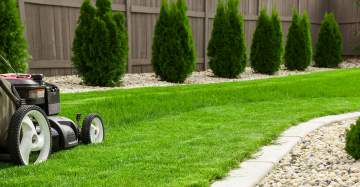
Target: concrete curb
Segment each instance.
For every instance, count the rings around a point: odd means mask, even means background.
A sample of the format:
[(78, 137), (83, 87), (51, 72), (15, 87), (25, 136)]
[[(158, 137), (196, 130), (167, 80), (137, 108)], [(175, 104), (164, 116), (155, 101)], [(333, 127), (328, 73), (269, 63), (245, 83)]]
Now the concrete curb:
[(258, 153), (254, 154), (253, 159), (248, 160), (241, 163), (239, 168), (231, 171), (230, 172), (227, 177), (219, 181), (216, 181), (210, 186), (215, 187), (251, 187), (255, 186), (272, 170), (274, 166), (278, 164), (280, 160), (284, 157), (307, 135), (313, 131), (323, 126), (333, 123), (348, 120), (355, 119), (360, 117), (360, 112), (354, 112), (345, 114), (328, 116), (314, 119), (309, 121), (290, 128), (281, 134), (279, 138), (275, 142), (275, 144), (263, 147)]

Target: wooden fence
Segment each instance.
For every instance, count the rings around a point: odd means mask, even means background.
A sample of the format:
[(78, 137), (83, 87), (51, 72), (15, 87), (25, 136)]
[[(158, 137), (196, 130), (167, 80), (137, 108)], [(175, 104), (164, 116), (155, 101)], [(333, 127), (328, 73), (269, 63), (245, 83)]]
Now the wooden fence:
[(359, 55), (360, 51), (353, 50), (356, 46), (360, 45), (360, 36), (358, 32), (360, 31), (360, 6), (355, 3), (360, 1), (356, 0), (335, 0), (337, 1), (332, 0), (330, 4), (329, 10), (331, 10), (335, 14), (340, 25), (340, 28), (343, 34), (344, 46), (344, 54), (347, 55)]
[[(19, 0), (19, 4), (22, 20), (25, 24), (26, 30), (26, 37), (29, 44), (29, 50), (33, 58), (29, 63), (31, 73), (42, 73), (46, 75), (61, 75), (74, 74), (75, 72), (71, 64), (71, 47), (82, 0)], [(344, 52), (347, 56), (355, 54), (351, 49), (354, 45), (356, 40), (353, 32), (359, 25), (359, 13), (354, 5), (354, 0), (245, 0), (241, 0), (240, 8), (245, 20), (245, 28), (247, 44), (250, 46), (252, 35), (255, 29), (256, 23), (259, 13), (262, 8), (266, 8), (270, 13), (272, 9), (278, 10), (282, 20), (285, 38), (290, 23), (293, 9), (301, 11), (307, 10), (311, 19), (312, 27), (313, 40), (317, 42), (317, 36), (322, 18), (325, 12), (333, 10), (338, 16), (344, 36), (345, 41)], [(129, 37), (129, 46), (130, 48), (128, 72), (134, 73), (151, 72), (152, 70), (150, 62), (153, 31), (159, 12), (161, 0), (113, 0), (113, 10), (122, 12), (126, 15)], [(204, 70), (207, 65), (206, 49), (211, 32), (213, 20), (215, 15), (217, 0), (187, 0), (190, 20), (197, 51), (197, 61), (199, 70)], [(347, 11), (348, 7), (352, 11)]]

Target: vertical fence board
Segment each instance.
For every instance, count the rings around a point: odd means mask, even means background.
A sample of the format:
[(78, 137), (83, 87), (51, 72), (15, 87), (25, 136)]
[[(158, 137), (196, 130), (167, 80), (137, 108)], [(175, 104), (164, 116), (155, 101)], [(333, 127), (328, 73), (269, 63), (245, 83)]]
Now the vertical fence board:
[(205, 37), (204, 40), (204, 45), (205, 47), (203, 48), (204, 52), (204, 63), (203, 61), (204, 66), (203, 70), (206, 70), (208, 67), (207, 47), (208, 45), (210, 32), (209, 34), (209, 11), (208, 7), (209, 1), (205, 0), (204, 3), (205, 14), (204, 21), (204, 33)]
[(69, 8), (65, 7), (62, 7), (61, 10), (61, 16), (62, 30), (58, 32), (61, 32), (63, 40), (63, 55), (61, 59), (70, 59), (70, 43), (72, 43), (70, 40), (70, 31), (71, 33), (69, 26), (69, 18), (68, 16), (69, 12)]
[(131, 73), (132, 71), (132, 52), (133, 54), (132, 45), (132, 32), (131, 9), (131, 2), (132, 4), (131, 0), (126, 0), (126, 19), (128, 35), (128, 43), (129, 47), (128, 56), (128, 72)]

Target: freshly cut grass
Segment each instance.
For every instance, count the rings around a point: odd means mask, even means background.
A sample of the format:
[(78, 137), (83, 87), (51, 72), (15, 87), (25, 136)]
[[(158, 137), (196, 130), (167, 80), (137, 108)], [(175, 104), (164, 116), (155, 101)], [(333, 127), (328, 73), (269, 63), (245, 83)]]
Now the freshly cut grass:
[(155, 88), (147, 88), (128, 90), (118, 90), (77, 94), (62, 94), (62, 115), (73, 118), (75, 113), (99, 112), (104, 118), (106, 123), (106, 142), (100, 145), (81, 146), (74, 149), (53, 154), (49, 161), (41, 165), (25, 167), (16, 167), (9, 164), (0, 164), (0, 186), (207, 186), (214, 180), (223, 176), (241, 161), (247, 158), (262, 146), (269, 143), (283, 131), (292, 125), (319, 116), (360, 110), (360, 68), (350, 70), (341, 70), (280, 78), (233, 83)]

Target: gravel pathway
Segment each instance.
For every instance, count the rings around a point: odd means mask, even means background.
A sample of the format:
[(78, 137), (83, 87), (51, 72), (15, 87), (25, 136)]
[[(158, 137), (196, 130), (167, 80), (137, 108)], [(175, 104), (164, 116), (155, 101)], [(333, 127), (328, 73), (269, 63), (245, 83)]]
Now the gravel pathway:
[[(274, 77), (281, 77), (293, 75), (304, 74), (312, 72), (327, 71), (334, 69), (310, 67), (304, 72), (293, 71), (289, 71), (282, 67), (282, 69), (274, 75), (270, 76), (256, 73), (255, 74), (251, 68), (246, 68), (245, 72), (240, 75), (237, 79), (228, 79), (215, 77), (211, 71), (195, 72), (186, 80), (184, 84), (205, 84), (212, 83), (231, 82), (235, 82), (248, 80), (263, 79)], [(45, 81), (55, 84), (60, 87), (62, 93), (71, 93), (92, 91), (99, 90), (103, 90), (114, 89), (109, 87), (95, 87), (83, 85), (81, 80), (78, 76), (74, 75), (75, 76), (65, 76), (49, 77), (45, 78)], [(141, 74), (126, 74), (120, 87), (116, 87), (114, 88), (121, 89), (137, 88), (141, 87), (162, 86), (168, 86), (179, 85), (162, 81), (161, 81), (152, 73), (145, 73)], [(341, 68), (349, 68), (360, 67), (360, 60), (346, 60), (341, 66)]]
[(360, 161), (357, 162), (347, 155), (344, 149), (345, 145), (345, 129), (349, 128), (350, 125), (355, 123), (355, 119), (350, 121), (346, 121), (326, 126), (311, 133), (298, 145), (294, 148), (292, 152), (284, 158), (266, 178), (257, 187), (278, 186), (320, 186), (324, 187), (331, 186), (339, 186), (343, 187), (352, 186), (360, 186)]

